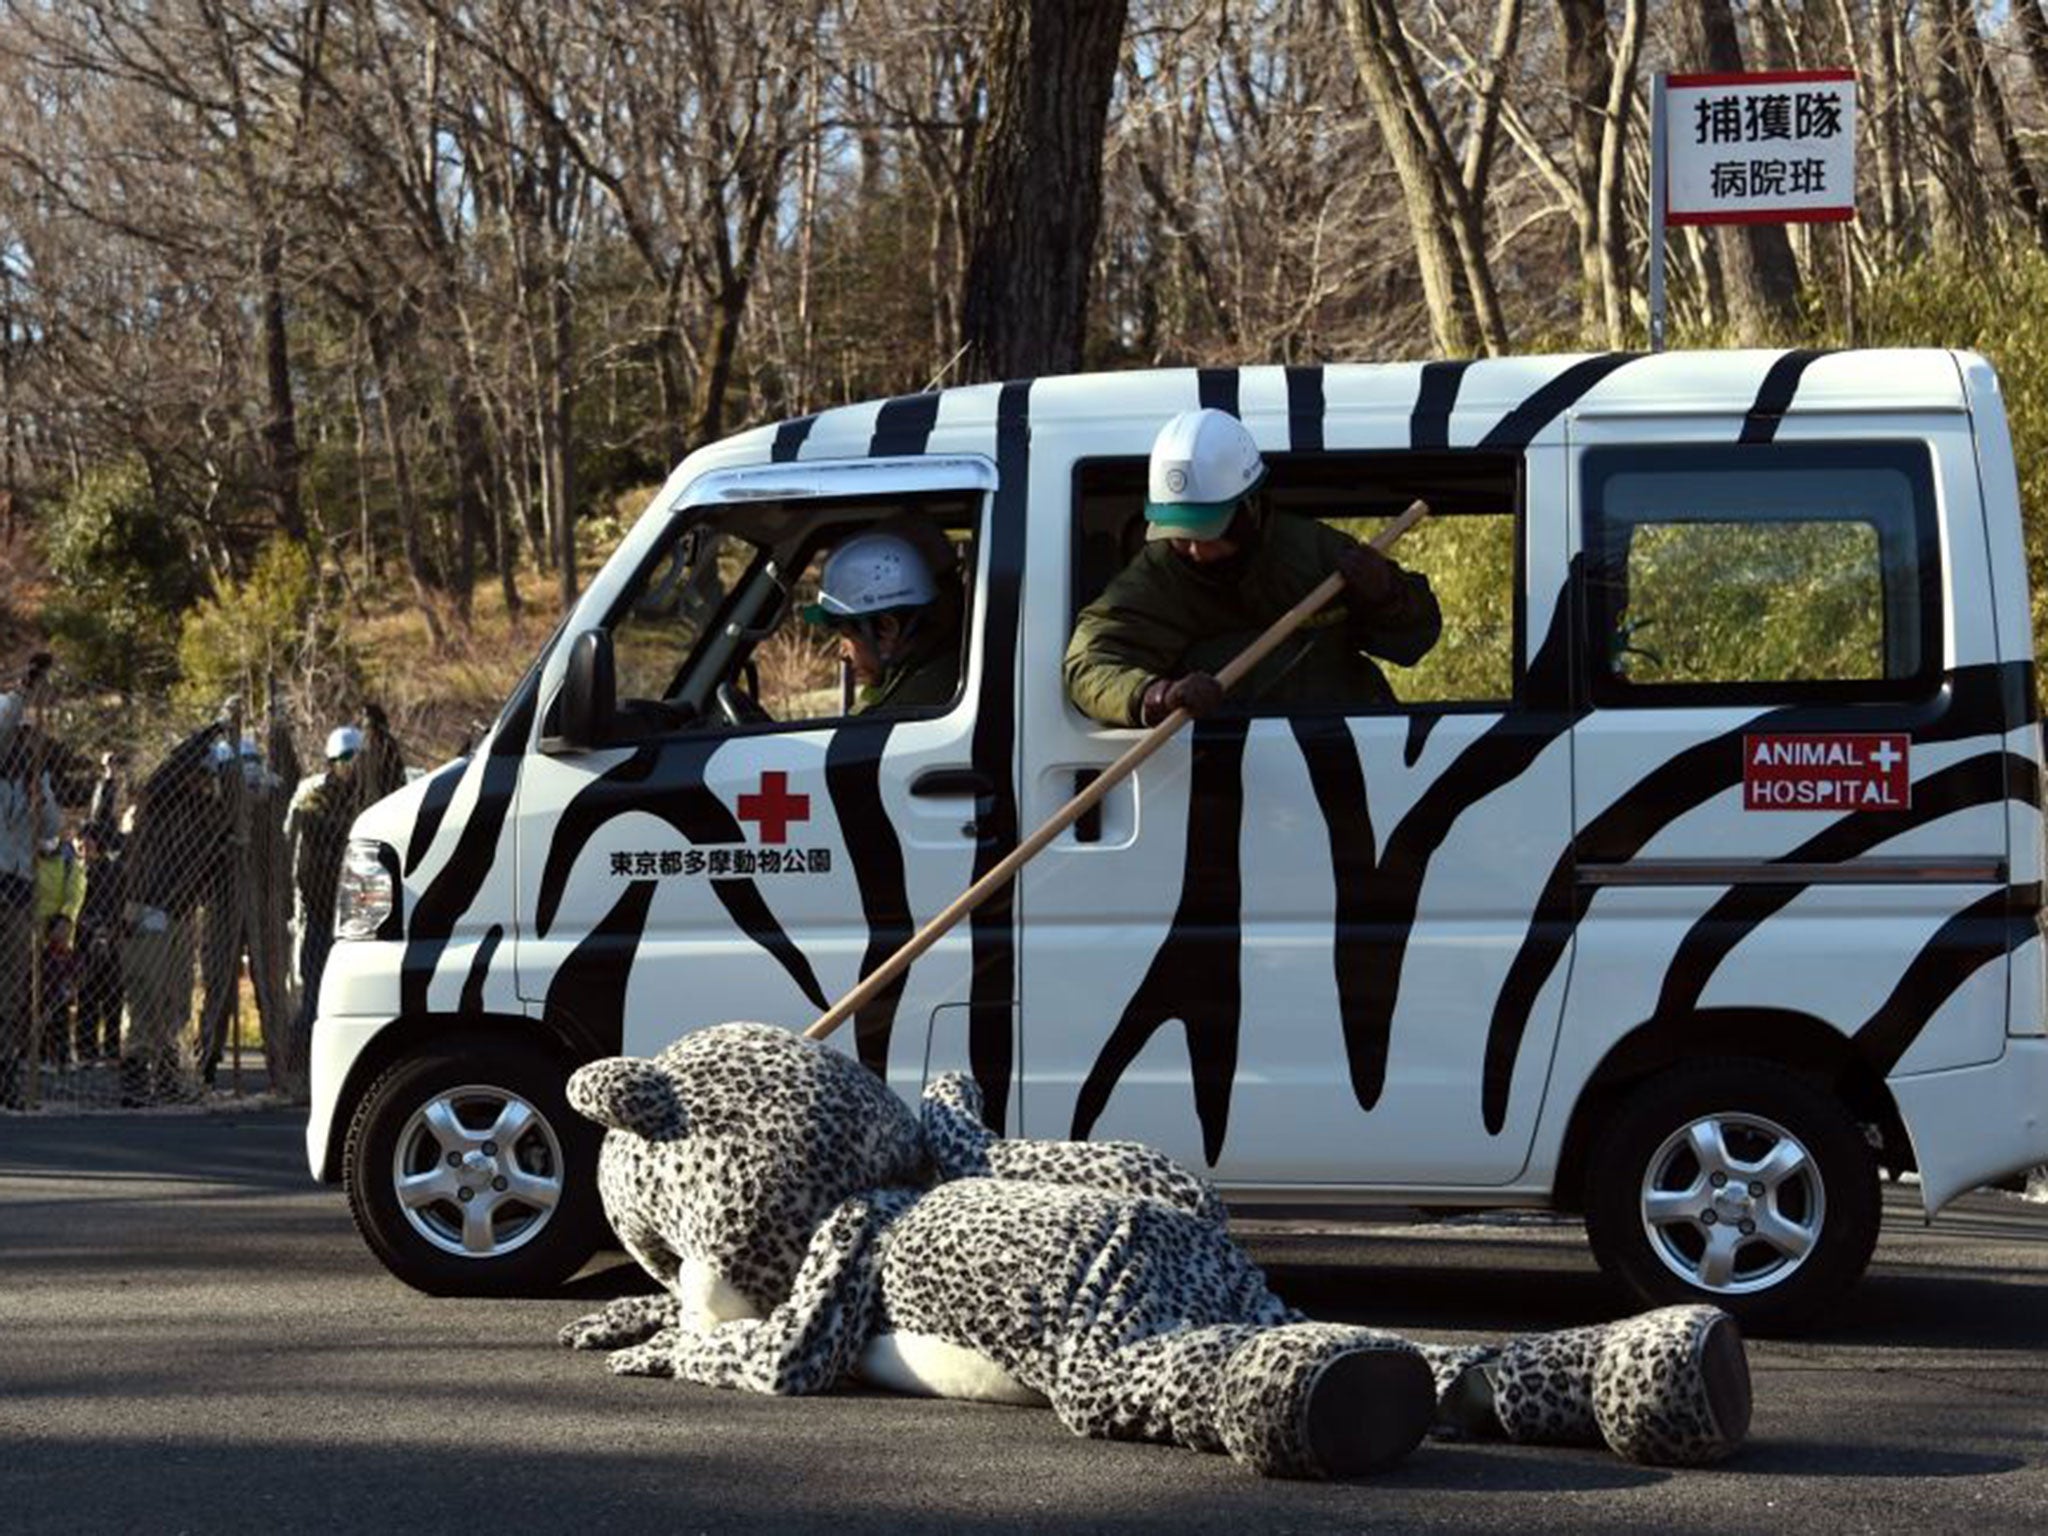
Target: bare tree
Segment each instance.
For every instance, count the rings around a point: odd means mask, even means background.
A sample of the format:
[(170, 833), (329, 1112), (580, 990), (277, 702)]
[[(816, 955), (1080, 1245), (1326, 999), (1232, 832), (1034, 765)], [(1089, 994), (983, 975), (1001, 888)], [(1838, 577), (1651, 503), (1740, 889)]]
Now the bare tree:
[[(1783, 225), (1745, 224), (1719, 230), (1718, 244), (1732, 319), (1741, 338), (1754, 345), (1773, 338), (1796, 322), (1799, 274)], [(1691, 16), (1696, 31), (1690, 40), (1704, 69), (1718, 73), (1739, 72), (1746, 67), (1729, 0), (1693, 0)]]
[(989, 28), (989, 113), (975, 160), (969, 206), (962, 332), (968, 378), (1004, 378), (1077, 369), (1081, 364), (1092, 256), (1100, 217), (1101, 167), (1106, 118), (1126, 20), (1126, 0), (998, 0)]

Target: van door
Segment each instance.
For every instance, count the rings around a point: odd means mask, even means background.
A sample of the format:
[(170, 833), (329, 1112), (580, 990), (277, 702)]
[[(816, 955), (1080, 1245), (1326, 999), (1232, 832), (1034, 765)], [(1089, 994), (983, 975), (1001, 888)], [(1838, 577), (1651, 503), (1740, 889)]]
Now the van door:
[[(972, 749), (983, 676), (987, 504), (995, 473), (984, 459), (957, 458), (802, 465), (708, 476), (696, 483), (600, 615), (612, 638), (621, 711), (616, 743), (595, 751), (538, 753), (522, 777), (516, 811), (523, 907), (516, 959), (522, 998), (636, 1054), (652, 1053), (691, 1029), (734, 1019), (803, 1027), (969, 882), (976, 844), (977, 765)], [(916, 535), (958, 620), (959, 686), (949, 702), (851, 713), (831, 634), (804, 619), (826, 553), (844, 537), (880, 526)], [(927, 1029), (934, 1009), (969, 995), (966, 930), (938, 944), (847, 1028), (843, 1043), (913, 1096), (922, 1078)], [(561, 679), (543, 681), (543, 719)]]
[[(1286, 453), (1267, 448), (1273, 516), (1334, 518), (1361, 537), (1420, 494), (1437, 513), (1398, 548), (1399, 562), (1430, 576), (1445, 614), (1444, 634), (1418, 666), (1385, 668), (1400, 704), (1376, 708), (1341, 699), (1290, 712), (1258, 704), (1184, 732), (1023, 872), (1026, 1122), (1033, 1135), (1131, 1137), (1155, 1144), (1230, 1185), (1501, 1185), (1525, 1163), (1563, 992), (1561, 975), (1524, 988), (1511, 966), (1526, 938), (1554, 924), (1537, 902), (1569, 839), (1570, 749), (1564, 692), (1562, 452)], [(1065, 623), (1026, 637), (1028, 827), (1141, 734), (1088, 721), (1065, 699), (1059, 663), (1075, 611), (1098, 593), (1142, 537), (1145, 461), (1123, 453), (1073, 464), (1070, 516), (1033, 525), (1072, 540), (1074, 581)], [(1287, 422), (1246, 414), (1254, 435), (1286, 441)], [(1058, 570), (1059, 551), (1034, 545), (1033, 571)], [(1520, 1053), (1500, 1052), (1505, 1009)]]
[(1984, 536), (1966, 417), (1788, 418), (1771, 442), (1743, 441), (1740, 419), (1656, 422), (1584, 419), (1571, 425), (1584, 621), (1575, 796), (1580, 947), (1555, 1079), (1561, 1110), (1618, 1037), (1640, 1027), (1686, 1030), (1724, 1055), (1793, 1051), (1797, 1030), (1819, 1027), (1850, 1037), (1877, 1073), (1991, 1060), (2002, 1048), (2005, 984), (2003, 956), (2008, 760)]

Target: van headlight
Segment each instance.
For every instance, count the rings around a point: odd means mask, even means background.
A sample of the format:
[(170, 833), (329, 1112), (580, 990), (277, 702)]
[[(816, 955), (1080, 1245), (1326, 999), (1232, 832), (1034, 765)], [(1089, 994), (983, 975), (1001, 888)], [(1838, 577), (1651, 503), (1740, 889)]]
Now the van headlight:
[(352, 840), (347, 847), (338, 883), (335, 916), (335, 936), (343, 940), (366, 940), (389, 936), (387, 925), (393, 925), (397, 912), (396, 858), (387, 846), (370, 840)]

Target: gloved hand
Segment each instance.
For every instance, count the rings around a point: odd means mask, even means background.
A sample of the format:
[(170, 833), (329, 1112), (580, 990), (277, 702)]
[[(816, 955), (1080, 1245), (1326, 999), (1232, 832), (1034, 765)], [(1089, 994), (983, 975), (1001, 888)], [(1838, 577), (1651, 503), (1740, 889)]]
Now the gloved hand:
[(1336, 559), (1336, 564), (1357, 606), (1369, 610), (1382, 606), (1396, 594), (1396, 569), (1391, 561), (1377, 550), (1362, 544), (1345, 549)]
[(1155, 725), (1176, 709), (1185, 709), (1192, 718), (1199, 719), (1215, 712), (1224, 702), (1224, 689), (1215, 677), (1205, 672), (1194, 671), (1178, 679), (1156, 678), (1147, 687), (1141, 701), (1141, 723), (1147, 726)]

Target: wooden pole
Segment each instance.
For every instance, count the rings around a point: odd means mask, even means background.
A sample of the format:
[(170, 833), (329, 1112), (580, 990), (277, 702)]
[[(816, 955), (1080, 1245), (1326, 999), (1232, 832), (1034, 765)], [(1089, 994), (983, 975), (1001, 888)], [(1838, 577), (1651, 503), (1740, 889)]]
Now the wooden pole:
[[(1190, 718), (1184, 709), (1176, 709), (1151, 729), (1021, 843), (922, 928), (805, 1030), (805, 1038), (824, 1039), (882, 990), (951, 929), (1010, 880), (1018, 870), (1159, 750)], [(1215, 675), (1224, 689), (1228, 690), (1343, 589), (1343, 576), (1333, 573), (1279, 618)], [(1370, 547), (1382, 553), (1427, 515), (1427, 505), (1418, 499), (1370, 540)]]

